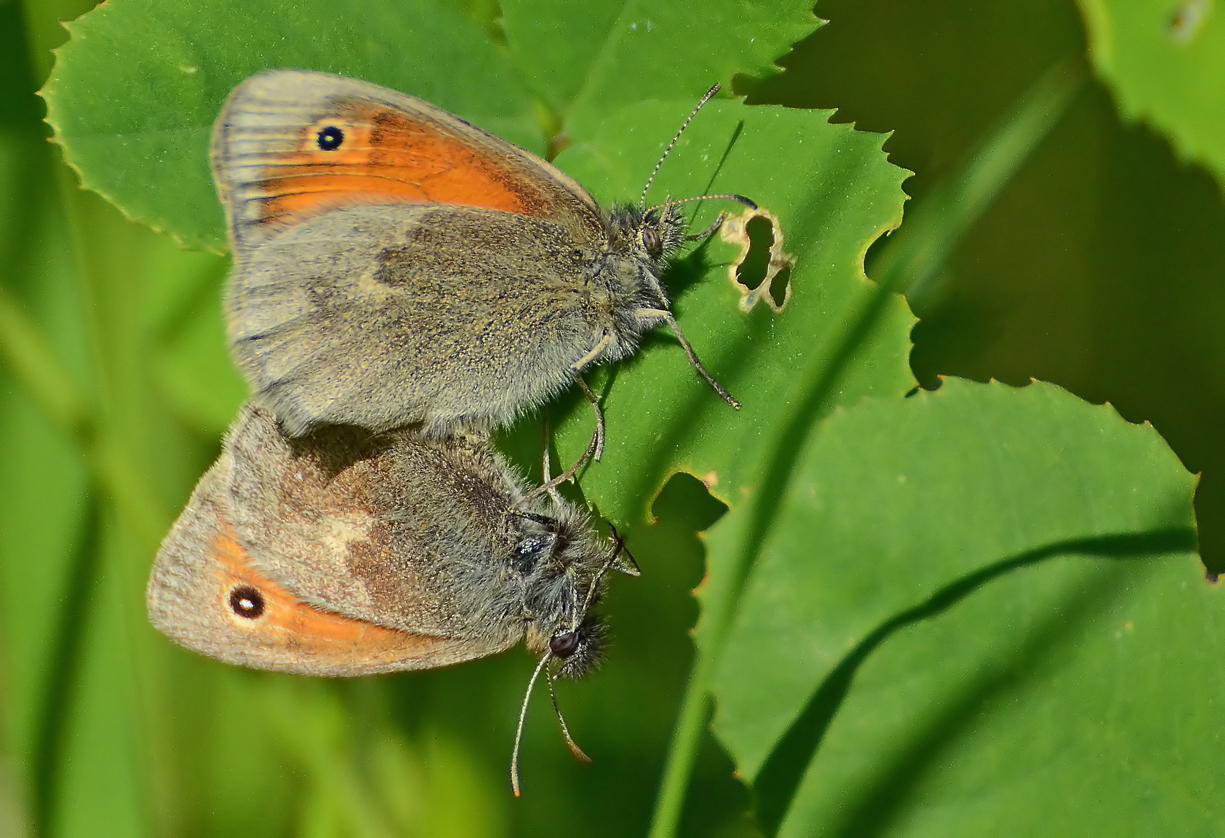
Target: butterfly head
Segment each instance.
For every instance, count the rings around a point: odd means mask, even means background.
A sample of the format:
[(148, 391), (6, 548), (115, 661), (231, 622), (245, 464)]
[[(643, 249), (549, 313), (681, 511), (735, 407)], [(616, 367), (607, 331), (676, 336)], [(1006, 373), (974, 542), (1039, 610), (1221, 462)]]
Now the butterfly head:
[(608, 220), (609, 246), (612, 253), (626, 260), (645, 264), (656, 274), (661, 272), (669, 257), (676, 253), (684, 244), (686, 224), (677, 203), (668, 202), (662, 205), (645, 210), (632, 205), (618, 205), (610, 211)]
[[(528, 629), (526, 641), (529, 649), (541, 657), (528, 685), (521, 708), (511, 763), (511, 782), (515, 795), (520, 796), (518, 760), (526, 711), (536, 680), (544, 672), (551, 700), (567, 745), (576, 758), (586, 762), (591, 761), (574, 741), (558, 706), (553, 686), (558, 677), (578, 678), (593, 670), (601, 661), (606, 635), (605, 623), (595, 614), (606, 572), (616, 569), (631, 575), (638, 575), (637, 566), (614, 529), (612, 542), (598, 536), (582, 512), (558, 500), (554, 519), (550, 522), (534, 514), (523, 515), (523, 520), (546, 526), (552, 538), (542, 540), (534, 539), (542, 548), (535, 580), (529, 576), (527, 610), (535, 615)], [(561, 663), (553, 669), (553, 661)]]
[(577, 628), (564, 628), (556, 633), (550, 638), (548, 646), (553, 657), (562, 662), (554, 677), (580, 678), (594, 670), (603, 660), (607, 630), (603, 619), (594, 614), (590, 614)]
[(623, 546), (620, 540), (610, 541), (594, 532), (586, 515), (568, 504), (557, 509), (545, 535), (531, 537), (524, 542), (533, 545), (533, 559), (524, 565), (527, 593), (526, 610), (531, 619), (527, 634), (527, 646), (534, 652), (547, 655), (560, 663), (553, 677), (579, 678), (595, 669), (602, 659), (607, 634), (603, 619), (595, 612), (603, 592), (604, 576), (611, 568), (634, 574), (636, 570), (621, 557)]

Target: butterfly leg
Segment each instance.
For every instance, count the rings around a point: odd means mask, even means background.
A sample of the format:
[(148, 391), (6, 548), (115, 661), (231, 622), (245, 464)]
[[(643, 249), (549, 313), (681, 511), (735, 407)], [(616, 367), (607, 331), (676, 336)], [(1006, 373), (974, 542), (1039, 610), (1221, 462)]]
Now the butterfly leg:
[(721, 212), (713, 223), (707, 228), (699, 233), (685, 236), (685, 241), (698, 241), (704, 239), (718, 230), (726, 219), (728, 214), (725, 212)]
[(603, 413), (596, 396), (580, 376), (576, 376), (576, 381), (592, 407), (595, 416), (596, 426), (592, 441), (588, 449), (587, 455), (598, 462), (602, 457), (605, 441), (605, 422)]
[(726, 391), (720, 383), (703, 367), (671, 312), (664, 309), (638, 309), (634, 315), (646, 324), (653, 325), (660, 322), (666, 322), (674, 333), (692, 365), (699, 373), (727, 403), (735, 409), (740, 410), (740, 403)]
[(558, 519), (550, 516), (512, 507), (506, 514), (512, 516), (532, 521), (542, 526), (549, 532), (555, 534), (559, 531)]
[[(605, 425), (603, 413), (596, 397), (581, 377), (582, 370), (599, 359), (613, 339), (612, 335), (605, 332), (590, 351), (570, 367), (575, 379), (592, 407), (595, 415), (596, 427), (592, 442), (587, 451), (579, 461), (565, 473), (571, 475), (588, 459), (600, 460), (604, 449), (605, 435)], [(550, 482), (546, 477), (546, 483)]]
[(551, 480), (551, 454), (550, 450), (551, 428), (547, 412), (543, 419), (543, 426), (542, 431), (543, 443), (542, 481), (548, 493), (555, 503), (560, 505), (561, 497)]
[(605, 427), (603, 414), (596, 397), (582, 378), (576, 375), (576, 381), (591, 404), (596, 417), (596, 430), (588, 447), (581, 457), (562, 473), (550, 479), (548, 463), (548, 447), (546, 439), (545, 451), (544, 484), (530, 493), (527, 498), (531, 499), (545, 492), (555, 496), (555, 487), (573, 478), (579, 469), (589, 460), (599, 460), (603, 451), (605, 435)]
[(613, 337), (610, 334), (604, 333), (594, 347), (582, 358), (571, 365), (571, 371), (577, 375), (587, 366), (592, 363), (600, 357), (611, 342)]

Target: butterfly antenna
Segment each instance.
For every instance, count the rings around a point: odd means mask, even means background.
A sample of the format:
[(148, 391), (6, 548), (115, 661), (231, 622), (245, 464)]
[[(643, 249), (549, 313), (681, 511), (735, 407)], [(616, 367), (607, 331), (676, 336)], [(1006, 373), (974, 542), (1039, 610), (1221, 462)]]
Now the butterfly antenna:
[[(758, 205), (752, 200), (740, 195), (732, 193), (720, 193), (692, 197), (679, 200), (668, 199), (664, 204), (654, 206), (644, 210), (642, 217), (646, 218), (658, 210), (665, 210), (672, 206), (677, 206), (687, 203), (708, 200), (728, 200), (737, 202), (755, 211), (759, 209)], [(698, 241), (704, 239), (719, 229), (727, 217), (728, 212), (721, 212), (712, 224), (699, 233), (686, 235), (685, 241)]]
[(640, 206), (645, 206), (646, 196), (656, 176), (662, 165), (683, 133), (703, 106), (721, 89), (721, 84), (715, 83), (700, 100), (675, 135), (663, 153), (656, 165), (645, 186), (640, 199)]
[(515, 796), (520, 798), (521, 790), (519, 779), (518, 764), (522, 737), (529, 701), (537, 679), (551, 657), (551, 652), (546, 652), (537, 666), (530, 679), (520, 712), (514, 745), (510, 770), (512, 789)]
[(753, 210), (759, 209), (758, 205), (752, 200), (740, 195), (732, 193), (720, 193), (692, 197), (678, 200), (670, 199), (663, 204), (654, 206), (644, 210), (644, 215), (655, 211), (687, 203), (708, 200), (730, 200), (741, 204)]
[[(620, 555), (624, 550), (630, 557), (631, 561), (634, 561), (632, 556), (624, 548), (625, 541), (611, 525), (617, 547), (612, 556), (601, 568), (590, 585), (581, 610), (576, 612), (574, 624), (575, 631), (589, 609), (602, 579), (606, 574), (616, 563)], [(635, 560), (634, 565), (638, 567)]]
[(623, 571), (635, 576), (641, 575), (640, 567), (635, 558), (626, 546), (626, 539), (621, 537), (615, 526), (610, 522), (608, 524), (618, 548), (614, 558), (618, 558), (623, 555), (628, 558), (629, 563), (632, 568), (633, 572)]
[(592, 760), (577, 744), (572, 737), (557, 702), (554, 686), (555, 678), (547, 672), (546, 676), (551, 702), (562, 731), (564, 739), (569, 749), (576, 759), (586, 764), (590, 764)]

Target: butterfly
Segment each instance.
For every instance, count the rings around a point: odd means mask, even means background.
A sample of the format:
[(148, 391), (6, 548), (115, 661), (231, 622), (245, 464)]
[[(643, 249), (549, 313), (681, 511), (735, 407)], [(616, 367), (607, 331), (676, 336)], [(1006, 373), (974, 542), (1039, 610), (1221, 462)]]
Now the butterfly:
[(416, 423), (430, 436), (489, 431), (542, 404), (573, 383), (581, 386), (596, 411), (597, 428), (586, 456), (600, 457), (604, 435), (602, 414), (580, 374), (593, 365), (632, 355), (646, 332), (667, 323), (695, 367), (728, 403), (739, 406), (698, 361), (672, 314), (661, 275), (686, 238), (680, 202), (602, 209), (582, 186), (548, 162), (422, 100), (359, 80), (321, 73), (279, 70), (251, 76), (234, 90), (215, 123), (210, 161), (227, 220), (234, 261), (227, 299), (228, 338), (233, 357), (261, 404), (276, 412), (291, 436), (328, 424), (356, 425), (378, 431)]
[[(531, 683), (544, 671), (550, 684), (555, 677), (581, 677), (599, 663), (606, 630), (596, 611), (607, 572), (639, 573), (620, 540), (599, 535), (587, 515), (557, 495), (531, 497), (526, 483), (484, 440), (462, 437), (435, 439), (408, 428), (378, 435), (353, 427), (326, 427), (298, 438), (287, 437), (273, 413), (248, 404), (230, 428), (220, 457), (205, 474), (157, 554), (146, 594), (152, 625), (179, 644), (216, 659), (243, 666), (317, 676), (347, 676), (439, 667), (499, 653), (522, 642), (540, 659)], [(568, 744), (581, 756), (563, 724)]]

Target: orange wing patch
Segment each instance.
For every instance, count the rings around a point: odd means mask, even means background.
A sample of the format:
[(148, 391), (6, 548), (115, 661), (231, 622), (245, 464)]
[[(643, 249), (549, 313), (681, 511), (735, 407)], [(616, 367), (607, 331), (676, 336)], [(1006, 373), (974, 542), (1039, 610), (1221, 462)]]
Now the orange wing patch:
[(354, 103), (335, 118), (324, 119), (305, 127), (299, 137), (296, 151), (270, 163), (260, 186), (265, 195), (261, 222), (288, 222), (341, 205), (356, 203), (401, 203), (462, 205), (542, 217), (551, 213), (546, 196), (519, 173), (508, 170), (504, 161), (486, 156), (457, 138), (409, 115), (369, 103)]
[(399, 631), (321, 611), (299, 600), (280, 586), (264, 577), (249, 565), (246, 552), (237, 542), (229, 524), (212, 540), (211, 551), (217, 562), (217, 595), (220, 604), (239, 628), (249, 633), (252, 645), (279, 648), (301, 666), (281, 667), (311, 674), (355, 674), (393, 669), (407, 660), (421, 660), (426, 668), (433, 651), (452, 644), (453, 640)]

